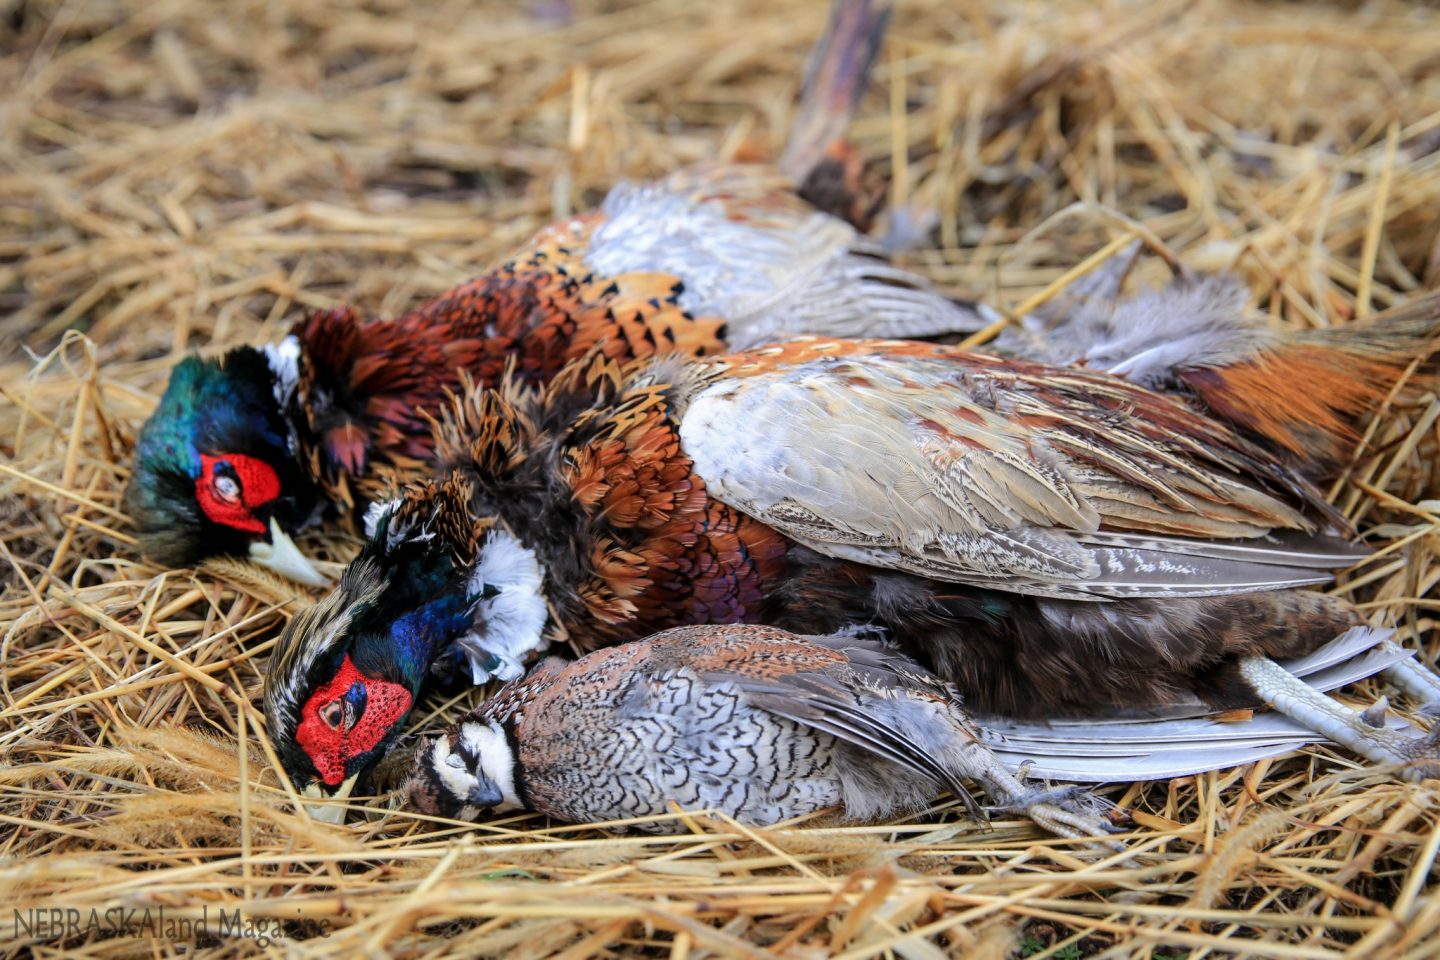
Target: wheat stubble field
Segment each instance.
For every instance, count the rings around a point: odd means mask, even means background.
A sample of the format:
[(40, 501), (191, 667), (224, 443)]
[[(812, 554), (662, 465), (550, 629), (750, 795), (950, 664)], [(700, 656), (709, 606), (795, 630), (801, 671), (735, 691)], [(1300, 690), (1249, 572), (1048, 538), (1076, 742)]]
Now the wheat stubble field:
[[(1243, 769), (1102, 791), (1136, 812), (1125, 855), (1102, 856), (1008, 818), (983, 832), (950, 800), (908, 821), (859, 827), (823, 820), (761, 831), (697, 814), (678, 838), (512, 817), (465, 830), (425, 822), (382, 798), (345, 828), (308, 821), (272, 773), (257, 707), (267, 659), (281, 624), (310, 596), (240, 563), (168, 572), (140, 560), (119, 503), (132, 443), (179, 356), (277, 339), (303, 311), (345, 303), (391, 315), (466, 278), (548, 221), (596, 204), (610, 185), (713, 157), (773, 158), (782, 143), (807, 50), (826, 22), (825, 4), (800, 0), (478, 3), (19, 0), (0, 12), (0, 659), (0, 949), (6, 956), (193, 956), (824, 957), (1427, 957), (1440, 948), (1440, 789), (1371, 772), (1343, 751), (1317, 747)], [(1196, 270), (1234, 269), (1276, 324), (1341, 325), (1440, 284), (1440, 10), (1415, 3), (901, 1), (852, 139), (890, 181), (891, 233), (914, 242), (904, 261), (950, 291), (1017, 313), (1050, 299), (1096, 254), (1139, 238), (1148, 246), (1134, 283), (1163, 280), (1168, 257)], [(1379, 418), (1333, 499), (1382, 549), (1340, 585), (1434, 666), (1440, 510), (1433, 471), (1440, 403), (1430, 396)], [(157, 940), (21, 923), (55, 909), (149, 913)], [(359, 542), (334, 531), (304, 539), (333, 575)], [(435, 699), (416, 712), (431, 727), (465, 706)], [(1365, 704), (1381, 692), (1372, 682), (1341, 694)]]

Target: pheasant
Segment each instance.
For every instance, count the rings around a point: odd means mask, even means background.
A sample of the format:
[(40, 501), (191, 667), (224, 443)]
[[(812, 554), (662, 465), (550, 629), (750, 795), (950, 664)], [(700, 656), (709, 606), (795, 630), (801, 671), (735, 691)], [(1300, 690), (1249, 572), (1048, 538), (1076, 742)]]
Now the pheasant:
[(1076, 791), (1047, 791), (1023, 786), (985, 746), (952, 689), (876, 638), (853, 633), (807, 638), (757, 624), (677, 627), (625, 645), (595, 651), (572, 663), (550, 657), (440, 736), (422, 743), (404, 793), (412, 807), (428, 815), (472, 821), (493, 810), (529, 809), (569, 823), (642, 818), (635, 826), (655, 833), (677, 830), (669, 805), (713, 810), (761, 827), (839, 806), (849, 820), (874, 820), (922, 810), (943, 788), (962, 801), (974, 818), (981, 812), (963, 782), (975, 778), (1003, 809), (1021, 811), (1056, 834), (1074, 837), (1102, 835), (1111, 828), (1095, 801)]
[[(267, 687), (269, 728), (292, 779), (321, 793), (349, 790), (392, 740), (430, 669), (449, 672), (467, 660), (472, 680), (517, 678), (532, 653), (566, 640), (583, 651), (630, 641), (673, 626), (746, 622), (822, 636), (856, 623), (881, 626), (959, 690), (976, 713), (1047, 719), (1195, 702), (1228, 709), (1265, 702), (1375, 760), (1397, 763), (1427, 754), (1433, 743), (1369, 725), (1276, 666), (1273, 657), (1302, 657), (1362, 624), (1345, 600), (1291, 588), (1322, 583), (1367, 552), (1345, 540), (1345, 524), (1264, 436), (1207, 418), (1177, 398), (1105, 373), (979, 355), (932, 343), (804, 339), (711, 358), (664, 358), (622, 366), (600, 356), (571, 364), (539, 395), (510, 384), (457, 397), (437, 430), (438, 473), (366, 513), (368, 541), (331, 596), (286, 627)], [(1356, 353), (1400, 371), (1440, 336), (1440, 293), (1402, 307), (1353, 332)], [(399, 691), (358, 740), (338, 701), (382, 682)], [(1343, 355), (1316, 366), (1341, 382), (1313, 381), (1316, 396), (1341, 403), (1360, 392), (1377, 403), (1381, 386), (1345, 378)], [(1440, 701), (1440, 681), (1408, 658), (1386, 668), (1410, 692)]]
[(289, 536), (328, 506), (351, 509), (370, 498), (387, 472), (420, 470), (433, 456), (429, 416), (468, 382), (494, 386), (510, 364), (521, 380), (543, 384), (568, 362), (597, 349), (617, 361), (673, 352), (699, 357), (753, 345), (787, 333), (921, 337), (978, 328), (977, 311), (940, 295), (920, 278), (890, 264), (883, 250), (850, 224), (807, 203), (801, 193), (859, 218), (866, 215), (856, 170), (833, 145), (849, 122), (889, 16), (887, 4), (837, 0), (829, 28), (814, 52), (791, 142), (781, 167), (711, 164), (684, 169), (654, 183), (617, 185), (598, 210), (552, 225), (481, 276), (397, 318), (366, 320), (349, 306), (318, 312), (299, 322), (279, 345), (236, 348), (215, 361), (191, 357), (178, 364), (156, 410), (141, 430), (123, 506), (136, 523), (142, 551), (163, 564), (189, 564), (214, 554), (248, 554), (258, 562), (306, 584), (324, 583)]

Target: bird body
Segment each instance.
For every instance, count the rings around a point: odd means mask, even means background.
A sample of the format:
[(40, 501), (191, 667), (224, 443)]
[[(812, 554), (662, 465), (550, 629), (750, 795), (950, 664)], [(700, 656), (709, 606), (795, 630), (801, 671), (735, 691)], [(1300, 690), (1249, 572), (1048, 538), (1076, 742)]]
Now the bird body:
[[(1170, 396), (1110, 374), (987, 357), (930, 343), (805, 338), (714, 358), (664, 358), (626, 365), (598, 356), (571, 364), (538, 393), (514, 385), (458, 396), (436, 427), (438, 478), (414, 482), (366, 517), (373, 534), (359, 561), (379, 571), (380, 592), (346, 624), (292, 624), (281, 645), (343, 647), (437, 603), (471, 612), (446, 656), (468, 662), (474, 681), (517, 678), (532, 653), (563, 641), (586, 651), (687, 624), (765, 623), (808, 635), (828, 635), (855, 623), (881, 626), (962, 692), (972, 710), (1015, 717), (1063, 717), (1201, 701), (1216, 708), (1260, 705), (1254, 660), (1304, 656), (1362, 621), (1346, 600), (1290, 588), (1319, 583), (1366, 552), (1345, 540), (1343, 523), (1273, 445)], [(453, 578), (415, 609), (402, 587), (412, 551), (452, 558)], [(314, 698), (314, 682), (283, 670), (270, 681)], [(518, 575), (495, 581), (495, 556)]]
[[(920, 278), (896, 267), (848, 221), (809, 204), (802, 195), (863, 223), (869, 208), (852, 194), (861, 189), (833, 149), (855, 108), (888, 18), (888, 3), (838, 0), (829, 28), (817, 46), (782, 166), (705, 163), (649, 183), (616, 185), (598, 210), (554, 224), (471, 281), (394, 319), (365, 319), (349, 306), (320, 311), (295, 324), (288, 338), (261, 351), (244, 346), (215, 361), (187, 360), (220, 388), (198, 397), (177, 373), (142, 433), (125, 499), (145, 553), (166, 564), (192, 563), (214, 553), (248, 552), (261, 563), (304, 582), (322, 582), (289, 537), (315, 514), (286, 504), (328, 504), (348, 512), (370, 501), (391, 475), (420, 473), (432, 458), (429, 416), (471, 382), (494, 387), (508, 368), (518, 380), (543, 383), (569, 362), (596, 351), (619, 362), (674, 352), (696, 357), (749, 346), (789, 333), (918, 337), (975, 330), (982, 324), (977, 310), (941, 296)], [(242, 487), (227, 511), (201, 510), (205, 498), (216, 499), (213, 478), (197, 466), (205, 456), (232, 469), (242, 458), (257, 462), (286, 482), (251, 488), (236, 469), (228, 482)], [(254, 430), (218, 447), (196, 424), (240, 416), (252, 418)], [(262, 430), (282, 435), (280, 449), (255, 437)], [(264, 401), (258, 412), (234, 399), (251, 395)], [(183, 447), (179, 456), (155, 455), (165, 445)]]
[[(838, 806), (847, 819), (872, 820), (917, 811), (947, 789), (977, 812), (962, 781), (974, 776), (1005, 806), (1019, 806), (1068, 835), (1104, 833), (1104, 822), (1078, 797), (1059, 801), (1025, 789), (982, 746), (952, 689), (891, 648), (859, 634), (804, 638), (769, 627), (709, 625), (678, 628), (566, 662), (553, 657), (505, 688), (442, 736), (421, 744), (406, 792), (411, 804), (424, 813), (469, 821), (493, 809), (527, 808), (571, 823), (662, 816), (675, 804), (686, 810), (709, 809), (761, 827)], [(642, 829), (676, 830), (672, 819), (639, 824)]]
[[(1318, 595), (1254, 592), (1328, 580), (1326, 570), (1360, 554), (1343, 540), (1316, 533), (1324, 519), (1313, 491), (1266, 458), (1262, 450), (1191, 413), (1181, 402), (1114, 378), (975, 356), (953, 348), (903, 342), (802, 340), (708, 360), (660, 361), (625, 372), (602, 361), (574, 366), (542, 395), (476, 391), (454, 405), (437, 431), (439, 459), (469, 514), (526, 544), (546, 571), (546, 601), (555, 614), (546, 638), (473, 630), (465, 639), (473, 663), (514, 658), (563, 636), (589, 649), (684, 623), (769, 622), (817, 634), (872, 620), (910, 633), (935, 635), (938, 622), (1016, 631), (998, 663), (975, 664), (983, 709), (1023, 710), (1038, 676), (1060, 669), (1045, 636), (1099, 637), (1143, 616), (1149, 622), (1130, 639), (1158, 664), (1213, 664), (1241, 633), (1253, 641), (1269, 620), (1282, 624), (1269, 646), (1289, 654), (1296, 612), (1327, 638), (1354, 621)], [(443, 494), (435, 486), (396, 505), (396, 519), (413, 527)], [(1039, 661), (1013, 663), (1031, 632)], [(1188, 626), (1196, 618), (1213, 620), (1201, 644)], [(933, 646), (974, 646), (943, 631)], [(1112, 691), (1117, 698), (1137, 696), (1129, 678)], [(1078, 661), (1065, 673), (1091, 670)]]

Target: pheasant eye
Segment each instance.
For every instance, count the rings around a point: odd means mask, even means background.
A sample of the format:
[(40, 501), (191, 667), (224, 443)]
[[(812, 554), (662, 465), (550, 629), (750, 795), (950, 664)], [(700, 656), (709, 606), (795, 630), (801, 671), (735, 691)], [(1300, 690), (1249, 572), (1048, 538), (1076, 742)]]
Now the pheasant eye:
[(240, 499), (241, 489), (237, 480), (229, 476), (221, 475), (216, 478), (212, 485), (212, 489), (220, 499), (229, 502), (235, 502)]
[(357, 680), (352, 684), (343, 697), (337, 698), (320, 708), (318, 715), (327, 726), (337, 730), (348, 730), (354, 727), (363, 715), (368, 697), (367, 689), (364, 683)]
[(342, 700), (335, 700), (321, 708), (319, 712), (320, 719), (328, 726), (333, 729), (339, 728), (344, 720), (344, 706)]
[(400, 684), (361, 674), (347, 653), (338, 671), (306, 700), (300, 711), (300, 721), (295, 730), (295, 740), (312, 760), (321, 781), (334, 786), (344, 780), (347, 764), (377, 747), (397, 726), (409, 711), (413, 701), (411, 692)]
[(254, 534), (264, 534), (268, 527), (256, 513), (256, 509), (278, 498), (282, 492), (279, 477), (274, 467), (259, 458), (241, 454), (210, 455), (201, 453), (201, 475), (196, 478), (196, 499), (207, 518), (215, 523)]

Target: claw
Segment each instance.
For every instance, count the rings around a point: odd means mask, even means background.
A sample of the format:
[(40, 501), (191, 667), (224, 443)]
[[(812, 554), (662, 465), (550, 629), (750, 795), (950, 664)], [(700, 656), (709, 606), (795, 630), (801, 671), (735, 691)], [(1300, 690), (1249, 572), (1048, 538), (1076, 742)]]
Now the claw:
[(1388, 697), (1381, 696), (1376, 702), (1359, 714), (1361, 721), (1372, 728), (1381, 728), (1385, 726), (1385, 722), (1389, 707)]
[(1028, 817), (1040, 827), (1056, 835), (1072, 839), (1086, 840), (1111, 852), (1121, 852), (1126, 848), (1117, 841), (1103, 839), (1122, 830), (1111, 803), (1095, 796), (1082, 786), (1070, 785), (1059, 787), (1030, 787), (1025, 785), (993, 754), (976, 743), (967, 772), (982, 783), (995, 804), (990, 810), (1015, 813)]
[(1422, 736), (1409, 741), (1401, 751), (1411, 772), (1422, 778), (1440, 778), (1440, 723), (1436, 723), (1429, 731)]
[(987, 808), (996, 812), (1027, 815), (1030, 808), (1039, 805), (1057, 805), (1066, 808), (1082, 805), (1082, 798), (1095, 799), (1081, 786), (1072, 784), (1048, 789), (1028, 791), (1021, 796), (1009, 798), (1009, 802)]
[[(1078, 811), (1048, 803), (1037, 803), (1026, 808), (1025, 813), (1038, 825), (1054, 834), (1072, 839), (1091, 840), (1122, 832), (1123, 828), (1094, 812)], [(1117, 841), (1101, 840), (1100, 845), (1118, 852), (1123, 851), (1126, 847)]]

